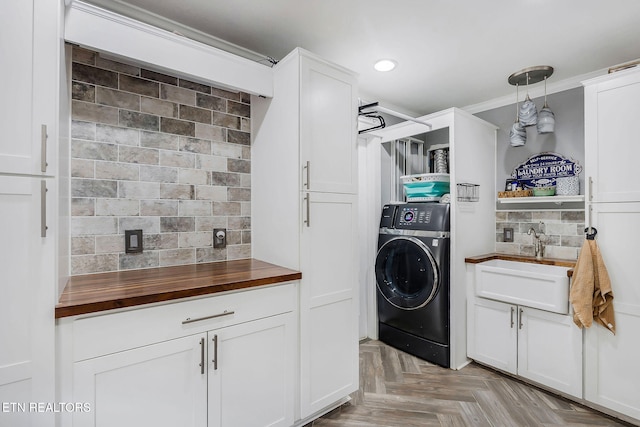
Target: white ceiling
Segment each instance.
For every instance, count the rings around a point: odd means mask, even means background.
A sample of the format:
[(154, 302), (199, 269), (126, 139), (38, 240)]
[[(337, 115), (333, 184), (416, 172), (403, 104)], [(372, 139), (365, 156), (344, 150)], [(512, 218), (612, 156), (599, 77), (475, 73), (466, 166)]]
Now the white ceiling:
[[(506, 78), (514, 72), (534, 65), (551, 65), (556, 69), (548, 84), (640, 58), (640, 0), (341, 0), (92, 0), (93, 4), (120, 3), (137, 7), (266, 56), (280, 59), (296, 47), (301, 47), (357, 72), (361, 97), (409, 114), (421, 115), (452, 107), (463, 107), (516, 93)], [(400, 64), (393, 72), (382, 73), (373, 70), (373, 62), (381, 58), (392, 58)]]

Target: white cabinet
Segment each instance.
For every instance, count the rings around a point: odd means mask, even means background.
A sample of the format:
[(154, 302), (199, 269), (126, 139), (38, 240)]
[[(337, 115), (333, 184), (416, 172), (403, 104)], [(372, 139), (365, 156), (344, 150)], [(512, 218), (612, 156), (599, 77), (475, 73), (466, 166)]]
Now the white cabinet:
[(571, 316), (480, 298), (476, 298), (473, 307), (473, 316), (469, 324), (469, 356), (478, 361), (502, 370), (528, 379), (579, 398), (582, 397), (582, 333), (573, 323)]
[(476, 298), (473, 304), (472, 316), (469, 320), (469, 333), (468, 354), (471, 358), (515, 375), (517, 371), (517, 306), (491, 300)]
[(358, 337), (357, 182), (356, 118), (357, 112), (356, 80), (353, 73), (297, 48), (274, 67), (274, 97), (270, 99), (254, 98), (252, 103), (252, 248), (254, 257), (303, 272), (300, 289), (300, 341), (298, 419), (310, 418), (344, 398), (358, 388)]
[(304, 169), (303, 190), (318, 192), (349, 193), (354, 195), (357, 191), (357, 154), (355, 148), (356, 125), (355, 114), (357, 107), (355, 95), (356, 82), (353, 76), (330, 64), (305, 56), (300, 56), (301, 77), (300, 106), (300, 159)]
[(0, 16), (0, 56), (4, 65), (0, 68), (0, 92), (3, 98), (0, 104), (0, 210), (0, 270), (2, 275), (0, 286), (0, 401), (27, 404), (27, 411), (15, 408), (0, 412), (0, 424), (15, 426), (52, 426), (54, 421), (53, 413), (36, 413), (28, 411), (29, 402), (55, 402), (54, 387), (54, 330), (53, 307), (55, 303), (56, 272), (55, 265), (55, 240), (56, 180), (32, 178), (28, 175), (51, 175), (55, 173), (54, 138), (50, 138), (45, 147), (41, 132), (43, 124), (48, 127), (50, 137), (55, 136), (58, 53), (58, 8), (60, 2), (43, 0), (25, 0), (15, 3), (3, 4)]
[[(638, 141), (636, 124), (640, 115), (640, 105), (637, 101), (640, 96), (640, 70), (625, 71), (590, 81), (585, 83), (585, 176), (587, 180), (587, 196), (591, 202), (611, 202), (640, 201), (640, 192), (636, 180), (637, 160), (640, 156), (640, 145)], [(588, 184), (590, 178), (592, 183)]]
[(640, 341), (637, 336), (640, 329), (640, 289), (636, 267), (638, 263), (637, 245), (640, 238), (640, 202), (632, 203), (593, 203), (592, 208), (592, 223), (598, 229), (597, 240), (611, 281), (614, 298), (613, 303), (615, 315), (616, 331), (615, 335), (598, 324), (593, 324), (585, 333), (585, 399), (640, 420), (640, 365), (636, 362), (640, 351)]
[[(42, 237), (42, 226), (51, 225), (51, 210), (48, 215), (40, 209), (53, 197), (45, 191), (46, 181), (33, 178), (0, 176), (0, 234), (2, 241), (0, 248), (0, 295), (0, 402), (49, 402), (54, 400), (54, 365), (53, 361), (54, 341), (53, 306), (55, 283), (54, 268), (55, 243), (52, 236), (53, 228), (46, 230), (47, 237)], [(52, 415), (10, 411), (0, 413), (0, 423), (13, 426), (52, 425)]]
[(301, 288), (300, 316), (301, 334), (300, 340), (302, 413), (308, 415), (318, 411), (354, 391), (358, 386), (358, 299), (356, 294), (357, 278), (356, 274), (357, 214), (353, 196), (321, 193), (307, 193), (305, 197), (309, 198), (308, 226), (303, 227), (301, 235), (301, 247), (306, 249), (301, 258), (303, 277)]
[(518, 354), (518, 375), (536, 382), (577, 397), (582, 397), (582, 331), (575, 326), (571, 315), (565, 315), (524, 307), (519, 307)]
[(0, 105), (0, 125), (3, 135), (0, 139), (0, 172), (19, 174), (51, 174), (55, 166), (53, 160), (54, 144), (47, 144), (46, 134), (54, 135), (56, 119), (57, 68), (59, 51), (58, 27), (58, 6), (60, 2), (43, 0), (24, 0), (4, 6), (0, 19), (0, 56), (3, 60), (4, 66), (0, 68), (0, 85), (3, 101)]
[(203, 427), (207, 425), (207, 384), (206, 369), (201, 369), (199, 365), (202, 361), (206, 344), (206, 333), (177, 339), (99, 357), (76, 363), (74, 367), (74, 396), (77, 402), (87, 403), (90, 410), (74, 412), (73, 426), (128, 426), (151, 425), (160, 427), (167, 426)]
[(295, 321), (293, 313), (287, 313), (269, 318), (208, 332), (209, 349), (208, 354), (209, 427), (250, 426), (273, 426), (288, 427), (294, 423), (294, 373), (291, 367), (295, 365)]
[(276, 426), (287, 427), (294, 423), (294, 383), (296, 351), (296, 284), (284, 284), (279, 286), (113, 313), (99, 313), (75, 319), (65, 319), (61, 326), (70, 348), (61, 371), (70, 373), (72, 379), (62, 394), (69, 401), (86, 403), (89, 410), (77, 411), (60, 424), (67, 426), (190, 426), (213, 427)]
[(637, 332), (640, 327), (640, 290), (635, 267), (637, 263), (637, 243), (640, 238), (640, 193), (636, 181), (637, 159), (640, 154), (636, 125), (640, 116), (640, 106), (637, 102), (640, 91), (640, 70), (632, 69), (615, 73), (585, 82), (585, 176), (592, 179), (591, 189), (587, 189), (587, 222), (597, 228), (598, 233), (596, 237), (611, 280), (614, 297), (613, 303), (616, 325), (616, 335), (595, 324), (585, 331), (585, 399), (598, 405), (640, 420), (640, 402), (639, 396), (640, 372), (637, 360), (640, 349)]

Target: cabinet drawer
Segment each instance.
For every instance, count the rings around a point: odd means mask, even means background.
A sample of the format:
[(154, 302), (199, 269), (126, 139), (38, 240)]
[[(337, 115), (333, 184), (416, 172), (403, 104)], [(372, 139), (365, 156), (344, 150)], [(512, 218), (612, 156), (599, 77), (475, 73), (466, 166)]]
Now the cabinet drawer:
[(71, 322), (73, 341), (73, 361), (78, 361), (155, 343), (250, 321), (296, 310), (298, 281), (284, 284), (229, 293), (148, 307), (78, 317)]

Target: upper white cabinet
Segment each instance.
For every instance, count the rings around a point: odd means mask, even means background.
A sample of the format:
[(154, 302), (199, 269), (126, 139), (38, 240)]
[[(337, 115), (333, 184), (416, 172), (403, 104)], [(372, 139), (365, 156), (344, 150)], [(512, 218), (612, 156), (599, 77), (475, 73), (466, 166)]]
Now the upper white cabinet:
[(640, 401), (639, 397), (640, 371), (637, 360), (640, 349), (637, 332), (640, 327), (640, 294), (635, 266), (638, 260), (636, 247), (640, 234), (640, 192), (636, 181), (637, 159), (640, 155), (638, 141), (637, 124), (640, 119), (640, 105), (637, 101), (640, 94), (640, 70), (633, 69), (615, 73), (585, 82), (585, 175), (592, 178), (592, 188), (587, 193), (587, 221), (599, 231), (596, 237), (610, 277), (614, 298), (613, 303), (616, 325), (615, 335), (596, 323), (585, 332), (585, 399), (607, 408), (640, 420)]
[(300, 59), (301, 75), (300, 110), (300, 152), (303, 169), (303, 190), (318, 192), (348, 193), (355, 194), (357, 190), (357, 154), (355, 150), (356, 122), (354, 113), (357, 109), (356, 94), (356, 78), (329, 64), (304, 56)]
[(252, 248), (254, 257), (301, 271), (300, 304), (299, 419), (306, 419), (336, 403), (358, 388), (358, 342), (357, 179), (356, 122), (357, 108), (356, 81), (353, 73), (298, 48), (274, 67), (274, 97), (270, 99), (252, 98)]
[(640, 118), (640, 70), (633, 69), (585, 82), (585, 171), (588, 201), (597, 202), (619, 202), (640, 201), (640, 190), (637, 184), (637, 160), (640, 156), (640, 145), (638, 141), (637, 123)]
[(0, 105), (0, 127), (2, 134), (0, 141), (0, 173), (43, 175), (54, 175), (55, 164), (53, 156), (55, 147), (52, 142), (56, 127), (57, 68), (59, 51), (58, 24), (58, 2), (43, 0), (23, 0), (4, 7), (0, 17), (0, 56), (3, 60), (3, 65), (0, 69), (0, 85), (3, 101)]

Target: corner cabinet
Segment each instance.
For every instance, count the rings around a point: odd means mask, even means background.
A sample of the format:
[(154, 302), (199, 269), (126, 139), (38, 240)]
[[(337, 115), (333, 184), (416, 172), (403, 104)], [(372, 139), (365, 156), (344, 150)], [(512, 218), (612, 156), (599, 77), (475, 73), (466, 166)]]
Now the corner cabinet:
[(636, 422), (640, 421), (640, 400), (639, 396), (640, 366), (637, 362), (640, 346), (638, 335), (640, 328), (640, 293), (638, 289), (638, 278), (635, 266), (638, 262), (637, 243), (640, 239), (640, 194), (636, 180), (637, 160), (640, 155), (636, 124), (640, 118), (640, 105), (637, 101), (640, 94), (640, 69), (634, 67), (585, 82), (585, 175), (591, 182), (586, 201), (587, 222), (598, 229), (597, 240), (611, 280), (614, 298), (613, 303), (616, 325), (616, 335), (595, 324), (585, 331), (585, 399), (607, 409), (633, 418)]
[(289, 283), (266, 288), (250, 290), (145, 308), (64, 319), (61, 325), (67, 351), (62, 376), (73, 379), (63, 387), (66, 401), (81, 402), (87, 406), (71, 415), (60, 425), (67, 426), (134, 426), (147, 425), (172, 427), (178, 425), (186, 427), (274, 426), (287, 427), (294, 423), (294, 372), (296, 349), (296, 311), (297, 283)]
[(252, 256), (303, 272), (300, 289), (299, 406), (297, 420), (313, 419), (327, 409), (339, 403), (358, 387), (358, 340), (357, 175), (356, 127), (357, 111), (356, 77), (353, 73), (301, 49), (296, 49), (274, 67), (274, 98), (252, 98)]

